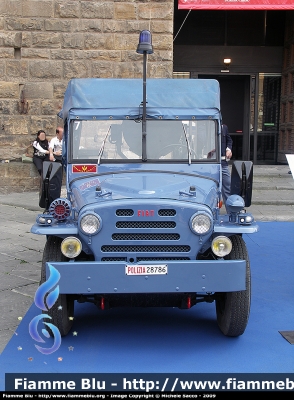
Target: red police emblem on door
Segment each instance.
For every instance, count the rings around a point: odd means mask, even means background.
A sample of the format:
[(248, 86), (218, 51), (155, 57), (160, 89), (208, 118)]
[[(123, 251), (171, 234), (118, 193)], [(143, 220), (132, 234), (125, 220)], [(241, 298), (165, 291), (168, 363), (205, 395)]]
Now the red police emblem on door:
[(86, 164), (84, 165), (80, 164), (76, 164), (72, 166), (72, 172), (75, 173), (96, 173), (97, 171), (97, 165), (95, 164)]

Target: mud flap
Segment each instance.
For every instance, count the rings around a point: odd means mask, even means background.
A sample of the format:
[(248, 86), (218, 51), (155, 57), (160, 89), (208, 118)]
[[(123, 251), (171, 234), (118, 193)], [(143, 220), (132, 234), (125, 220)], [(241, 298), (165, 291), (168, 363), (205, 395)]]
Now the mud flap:
[(250, 161), (234, 161), (232, 166), (231, 179), (231, 195), (235, 194), (241, 196), (245, 203), (245, 207), (249, 207), (251, 204), (252, 193), (253, 179), (253, 163)]
[(42, 179), (43, 179), (40, 192), (39, 205), (42, 208), (48, 209), (52, 201), (60, 197), (62, 182), (62, 164), (58, 162), (44, 161), (43, 166)]

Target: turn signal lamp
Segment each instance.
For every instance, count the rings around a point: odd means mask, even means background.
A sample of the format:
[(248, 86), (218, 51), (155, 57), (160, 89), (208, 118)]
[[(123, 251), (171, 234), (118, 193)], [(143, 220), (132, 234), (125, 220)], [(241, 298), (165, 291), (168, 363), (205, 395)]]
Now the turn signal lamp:
[(61, 251), (64, 256), (68, 258), (75, 258), (80, 254), (82, 250), (82, 246), (81, 242), (78, 238), (74, 237), (68, 237), (64, 239), (61, 244)]
[(231, 252), (232, 248), (232, 243), (230, 239), (228, 237), (224, 236), (218, 236), (214, 238), (211, 245), (211, 248), (214, 254), (219, 257), (223, 257), (227, 255)]
[(53, 216), (49, 214), (41, 214), (36, 218), (36, 222), (41, 225), (45, 225), (48, 226), (52, 225), (53, 221)]
[(248, 225), (252, 224), (252, 223), (254, 220), (253, 216), (250, 214), (244, 213), (242, 213), (238, 215), (238, 224), (243, 225)]

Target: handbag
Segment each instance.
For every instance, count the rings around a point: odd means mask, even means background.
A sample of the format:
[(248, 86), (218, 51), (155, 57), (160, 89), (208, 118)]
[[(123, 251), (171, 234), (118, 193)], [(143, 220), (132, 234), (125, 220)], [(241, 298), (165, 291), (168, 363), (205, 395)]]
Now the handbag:
[(45, 153), (38, 151), (34, 154), (37, 156), (42, 158), (46, 156), (46, 153)]

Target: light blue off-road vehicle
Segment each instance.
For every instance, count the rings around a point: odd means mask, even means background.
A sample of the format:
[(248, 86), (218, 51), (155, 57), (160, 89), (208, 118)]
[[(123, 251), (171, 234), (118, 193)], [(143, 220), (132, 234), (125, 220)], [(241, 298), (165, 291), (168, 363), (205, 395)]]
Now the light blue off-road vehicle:
[(142, 81), (138, 79), (72, 79), (68, 85), (61, 114), (64, 122), (64, 146), (63, 163), (66, 180), (66, 195), (62, 198), (53, 196), (56, 188), (54, 178), (58, 173), (59, 164), (48, 162), (43, 173), (43, 197), (45, 212), (38, 216), (31, 232), (47, 236), (40, 283), (48, 282), (52, 270), (57, 271), (59, 296), (47, 313), (62, 335), (66, 335), (72, 327), (75, 302), (92, 302), (100, 309), (128, 306), (145, 307), (175, 307), (187, 309), (200, 302), (215, 302), (217, 324), (225, 336), (239, 336), (246, 330), (250, 309), (250, 264), (243, 235), (258, 232), (253, 216), (245, 210), (251, 204), (252, 182), (252, 163), (239, 161), (232, 164), (232, 194), (228, 199), (226, 206), (221, 208), (221, 192), (222, 182), (220, 145), (221, 121), (219, 84), (216, 80), (148, 79), (145, 109), (142, 104)]

